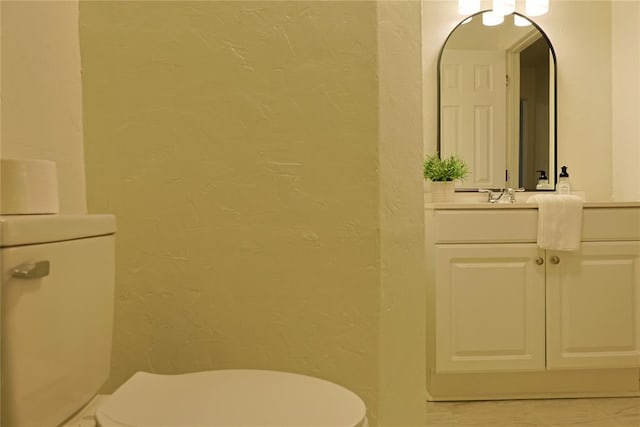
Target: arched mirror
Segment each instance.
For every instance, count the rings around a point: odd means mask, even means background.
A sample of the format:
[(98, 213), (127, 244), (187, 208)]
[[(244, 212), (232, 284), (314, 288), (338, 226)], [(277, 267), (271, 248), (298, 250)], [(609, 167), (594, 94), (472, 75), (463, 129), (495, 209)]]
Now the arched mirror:
[[(457, 185), (457, 190), (484, 188), (523, 188), (527, 190), (554, 190), (556, 178), (556, 135), (557, 131), (556, 110), (556, 57), (551, 43), (540, 27), (526, 17), (516, 13), (506, 16), (503, 23), (495, 26), (484, 26), (480, 12), (460, 23), (449, 35), (440, 53), (438, 64), (438, 151), (442, 157), (457, 153), (470, 165), (470, 176)], [(548, 178), (548, 184), (540, 179), (542, 173)]]

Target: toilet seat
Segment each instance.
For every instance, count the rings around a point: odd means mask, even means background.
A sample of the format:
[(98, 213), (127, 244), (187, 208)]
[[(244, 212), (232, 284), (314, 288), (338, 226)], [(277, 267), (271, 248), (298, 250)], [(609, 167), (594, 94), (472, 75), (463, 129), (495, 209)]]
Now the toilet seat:
[(121, 386), (96, 412), (97, 423), (102, 427), (121, 427), (125, 426), (146, 427), (264, 426), (366, 426), (366, 407), (359, 397), (345, 388), (327, 381), (303, 375), (275, 371), (255, 370), (216, 370), (177, 375), (161, 375), (138, 372)]

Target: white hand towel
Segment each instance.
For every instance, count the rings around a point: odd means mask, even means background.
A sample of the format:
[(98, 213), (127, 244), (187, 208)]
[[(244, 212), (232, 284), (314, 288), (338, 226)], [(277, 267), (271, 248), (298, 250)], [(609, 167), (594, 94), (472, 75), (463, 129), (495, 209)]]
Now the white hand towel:
[(529, 198), (526, 202), (536, 202), (538, 205), (538, 230), (537, 243), (540, 248), (553, 250), (568, 251), (579, 249), (582, 230), (582, 217), (583, 201), (579, 196), (571, 195), (536, 195)]

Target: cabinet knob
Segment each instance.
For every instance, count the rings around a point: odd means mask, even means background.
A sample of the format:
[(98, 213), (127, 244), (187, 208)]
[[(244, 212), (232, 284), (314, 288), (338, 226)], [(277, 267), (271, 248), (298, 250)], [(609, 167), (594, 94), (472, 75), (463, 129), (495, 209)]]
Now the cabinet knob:
[(535, 261), (537, 265), (541, 265), (544, 264), (544, 259), (541, 257), (537, 257)]
[(550, 261), (553, 264), (559, 264), (560, 260), (558, 256), (551, 256)]

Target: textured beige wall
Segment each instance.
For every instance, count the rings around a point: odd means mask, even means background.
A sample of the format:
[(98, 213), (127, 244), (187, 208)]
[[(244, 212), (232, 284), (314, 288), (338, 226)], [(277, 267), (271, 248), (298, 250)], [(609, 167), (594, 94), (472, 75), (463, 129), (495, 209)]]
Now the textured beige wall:
[[(611, 1), (574, 1), (556, 0), (551, 3), (548, 15), (533, 18), (542, 28), (549, 37), (557, 54), (558, 86), (558, 165), (569, 165), (573, 189), (585, 191), (589, 200), (609, 200), (612, 193), (612, 120)], [(436, 66), (438, 53), (448, 34), (461, 19), (452, 1), (425, 0), (423, 18), (423, 64), (425, 68), (424, 111), (425, 131), (425, 152), (433, 152), (436, 146), (436, 113), (437, 103)], [(491, 3), (483, 0), (483, 6), (489, 7)]]
[(86, 213), (84, 162), (82, 140), (82, 113), (80, 59), (78, 27), (78, 0), (60, 1), (11, 1), (3, 0), (1, 4), (2, 12), (1, 36), (2, 50), (2, 147), (1, 156), (12, 158), (37, 158), (53, 160), (57, 163), (61, 213)]
[(114, 212), (118, 217), (117, 274), (113, 368), (106, 390), (111, 390), (137, 370), (171, 373), (232, 367), (279, 369), (319, 376), (351, 388), (365, 399), (375, 423), (378, 403), (380, 274), (376, 4), (372, 2), (86, 2), (80, 8), (88, 198), (90, 212)]
[(613, 95), (612, 127), (613, 161), (613, 197), (617, 200), (640, 200), (640, 141), (640, 81), (638, 77), (640, 73), (640, 1), (615, 1), (612, 5), (612, 85)]
[(383, 2), (378, 3), (378, 24), (380, 176), (380, 224), (382, 292), (381, 296), (379, 414), (381, 425), (396, 426), (426, 425), (425, 403), (426, 399), (426, 282), (424, 264), (424, 204), (422, 194), (422, 137), (421, 6), (419, 1)]
[(612, 106), (611, 29), (611, 5), (609, 1), (558, 1), (552, 3), (553, 13), (535, 19), (546, 32), (553, 44), (557, 57), (558, 101), (558, 166), (565, 165), (569, 167), (572, 189), (585, 191), (588, 200), (609, 200), (612, 193)]

